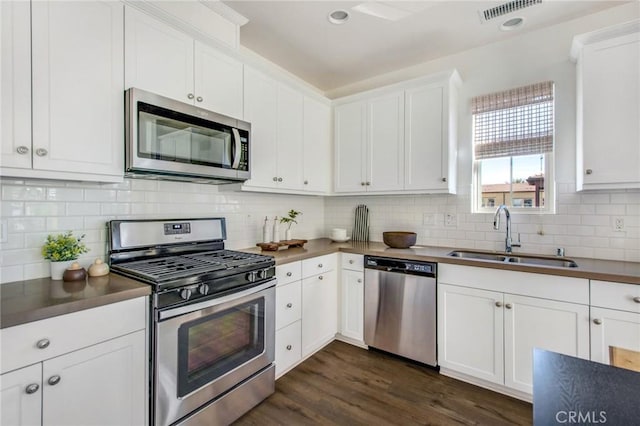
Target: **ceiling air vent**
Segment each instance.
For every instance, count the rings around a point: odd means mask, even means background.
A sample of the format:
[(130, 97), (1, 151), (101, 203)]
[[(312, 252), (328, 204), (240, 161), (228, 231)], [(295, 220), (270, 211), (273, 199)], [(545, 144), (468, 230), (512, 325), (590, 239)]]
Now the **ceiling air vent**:
[(528, 7), (533, 6), (537, 4), (541, 4), (543, 0), (515, 0), (483, 11), (479, 11), (481, 16), (481, 20), (485, 22), (490, 20), (522, 9)]

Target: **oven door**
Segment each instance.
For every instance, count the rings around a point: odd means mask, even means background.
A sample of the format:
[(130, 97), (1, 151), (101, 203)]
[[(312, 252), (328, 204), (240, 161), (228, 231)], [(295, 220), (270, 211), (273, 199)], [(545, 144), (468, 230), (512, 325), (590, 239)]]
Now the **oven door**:
[(159, 318), (156, 327), (154, 362), (154, 412), (156, 425), (169, 425), (232, 388), (273, 363), (275, 342), (275, 280), (271, 280), (247, 290), (207, 301), (159, 312)]

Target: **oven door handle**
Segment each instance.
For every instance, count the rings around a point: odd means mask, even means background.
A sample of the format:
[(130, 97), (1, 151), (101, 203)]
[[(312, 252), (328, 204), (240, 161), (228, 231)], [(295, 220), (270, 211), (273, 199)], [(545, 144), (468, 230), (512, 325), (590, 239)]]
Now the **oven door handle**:
[(264, 283), (240, 292), (238, 292), (221, 297), (212, 299), (198, 303), (179, 307), (159, 312), (158, 315), (158, 320), (161, 321), (211, 307), (220, 305), (260, 292), (269, 288), (275, 286), (275, 279), (272, 279)]

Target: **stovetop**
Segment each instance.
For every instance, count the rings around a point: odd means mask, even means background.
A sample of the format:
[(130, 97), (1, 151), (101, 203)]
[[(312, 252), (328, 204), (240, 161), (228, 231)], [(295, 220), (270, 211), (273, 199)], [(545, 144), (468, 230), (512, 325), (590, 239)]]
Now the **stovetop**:
[(208, 280), (214, 279), (218, 276), (225, 276), (235, 273), (241, 273), (246, 270), (255, 270), (271, 266), (274, 262), (272, 258), (263, 255), (239, 252), (230, 250), (215, 250), (210, 251), (137, 260), (112, 265), (113, 272), (121, 272), (151, 284), (161, 284), (187, 279), (193, 281), (202, 276), (206, 276)]

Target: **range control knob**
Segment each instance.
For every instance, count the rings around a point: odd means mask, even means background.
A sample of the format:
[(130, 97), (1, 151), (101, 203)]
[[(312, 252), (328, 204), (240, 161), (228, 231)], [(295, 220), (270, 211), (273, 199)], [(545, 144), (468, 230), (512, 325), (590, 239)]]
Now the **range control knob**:
[(267, 278), (268, 269), (263, 269), (263, 270), (257, 271), (257, 275), (258, 279), (263, 279)]
[(256, 279), (257, 274), (256, 271), (252, 271), (248, 273), (247, 272), (246, 279), (250, 282), (254, 282)]
[(180, 296), (183, 300), (187, 300), (191, 297), (192, 293), (192, 290), (188, 288), (187, 288), (180, 290)]
[(206, 284), (201, 284), (198, 288), (198, 292), (202, 295), (207, 295), (209, 292), (209, 286)]

